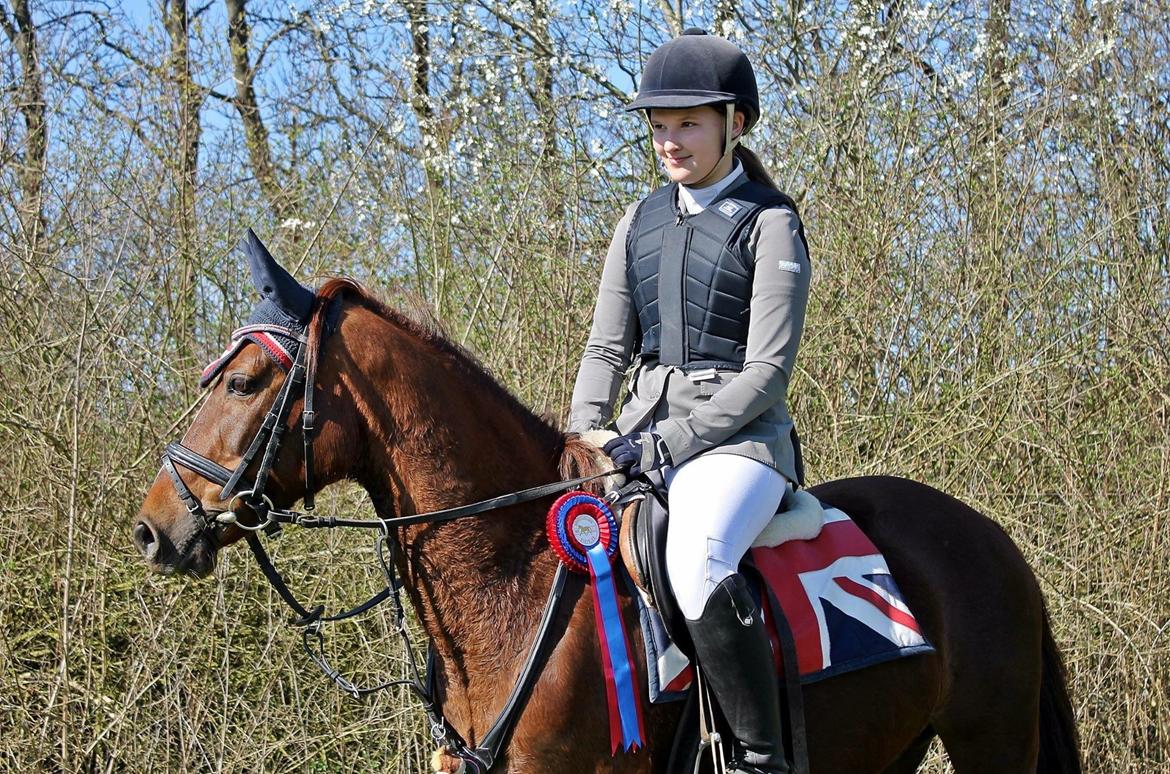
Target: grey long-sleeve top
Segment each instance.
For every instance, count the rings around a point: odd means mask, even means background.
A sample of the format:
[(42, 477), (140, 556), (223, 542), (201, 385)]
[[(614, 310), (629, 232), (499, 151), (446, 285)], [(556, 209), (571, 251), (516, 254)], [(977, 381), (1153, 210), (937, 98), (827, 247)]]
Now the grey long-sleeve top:
[[(772, 208), (761, 212), (746, 238), (748, 251), (755, 261), (745, 362), (742, 371), (689, 375), (674, 366), (639, 364), (616, 424), (620, 432), (631, 432), (652, 422), (668, 448), (676, 465), (705, 450), (742, 454), (772, 465), (792, 481), (797, 478), (791, 423), (785, 397), (804, 324), (812, 266), (798, 233), (798, 216), (788, 208)], [(579, 432), (603, 426), (610, 420), (624, 373), (633, 359), (638, 324), (626, 275), (626, 237), (637, 203), (630, 206), (618, 223), (605, 260), (590, 336), (579, 368), (572, 399), (569, 430)]]

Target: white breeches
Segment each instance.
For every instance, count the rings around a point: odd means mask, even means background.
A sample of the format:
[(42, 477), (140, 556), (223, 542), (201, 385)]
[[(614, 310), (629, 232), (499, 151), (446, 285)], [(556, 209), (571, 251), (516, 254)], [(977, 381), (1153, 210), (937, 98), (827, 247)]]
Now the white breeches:
[(700, 455), (675, 468), (665, 468), (664, 477), (668, 490), (669, 520), (666, 551), (667, 574), (683, 615), (692, 621), (700, 618), (707, 600), (719, 583), (737, 571), (739, 563), (749, 547), (775, 514), (786, 487), (786, 477), (761, 462), (740, 455), (717, 453)]

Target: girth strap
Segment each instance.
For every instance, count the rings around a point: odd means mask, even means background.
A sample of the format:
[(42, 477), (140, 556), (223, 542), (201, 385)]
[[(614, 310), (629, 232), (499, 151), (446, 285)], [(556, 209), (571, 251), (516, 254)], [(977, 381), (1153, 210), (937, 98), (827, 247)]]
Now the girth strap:
[(780, 645), (783, 670), (782, 675), (787, 706), (788, 721), (792, 754), (793, 774), (810, 774), (807, 743), (807, 733), (804, 713), (798, 659), (794, 636), (788, 621), (772, 589), (757, 575), (759, 585), (767, 594)]

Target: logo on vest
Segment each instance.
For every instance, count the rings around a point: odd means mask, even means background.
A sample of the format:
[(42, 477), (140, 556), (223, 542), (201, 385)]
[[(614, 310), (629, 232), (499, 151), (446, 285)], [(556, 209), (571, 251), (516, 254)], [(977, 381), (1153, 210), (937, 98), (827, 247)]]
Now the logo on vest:
[(731, 200), (727, 200), (718, 205), (717, 210), (728, 218), (733, 218), (742, 208), (742, 206)]

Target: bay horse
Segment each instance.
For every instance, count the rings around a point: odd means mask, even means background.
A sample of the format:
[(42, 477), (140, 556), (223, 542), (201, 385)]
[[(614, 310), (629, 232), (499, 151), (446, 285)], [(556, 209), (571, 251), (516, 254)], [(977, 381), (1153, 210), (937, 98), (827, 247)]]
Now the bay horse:
[[(1000, 526), (957, 500), (923, 484), (892, 477), (864, 477), (823, 483), (808, 490), (822, 501), (848, 513), (881, 550), (935, 652), (894, 660), (803, 687), (812, 772), (915, 772), (937, 734), (959, 773), (1080, 772), (1080, 753), (1061, 655), (1052, 637), (1041, 590), (1020, 552)], [(595, 467), (595, 450), (529, 411), (457, 345), (381, 303), (351, 280), (333, 279), (315, 292), (305, 348), (315, 367), (306, 395), (316, 395), (315, 454), (307, 471), (300, 427), (290, 420), (287, 442), (272, 459), (265, 496), (279, 509), (339, 479), (355, 480), (367, 491), (380, 519), (445, 508), (584, 473)], [(473, 518), (398, 528), (396, 564), (425, 633), (433, 641), (437, 699), (451, 727), (472, 744), (484, 734), (512, 690), (531, 643), (559, 562), (544, 537), (549, 498)], [(611, 758), (602, 669), (591, 594), (580, 576), (569, 578), (552, 648), (493, 771), (570, 774), (665, 771), (681, 704), (645, 705), (646, 746)], [(212, 571), (216, 552), (244, 536), (240, 522), (212, 531), (195, 515), (201, 507), (218, 514), (233, 507), (218, 485), (186, 467), (177, 472), (180, 484), (164, 467), (151, 486), (133, 528), (135, 542), (154, 571), (203, 577)], [(225, 355), (227, 360), (182, 444), (228, 469), (239, 464), (286, 380), (277, 361), (250, 341)], [(641, 637), (631, 636), (643, 702), (647, 677)], [(623, 589), (620, 602), (631, 634), (638, 627), (634, 599)], [(291, 396), (288, 417), (301, 415), (303, 398)]]

